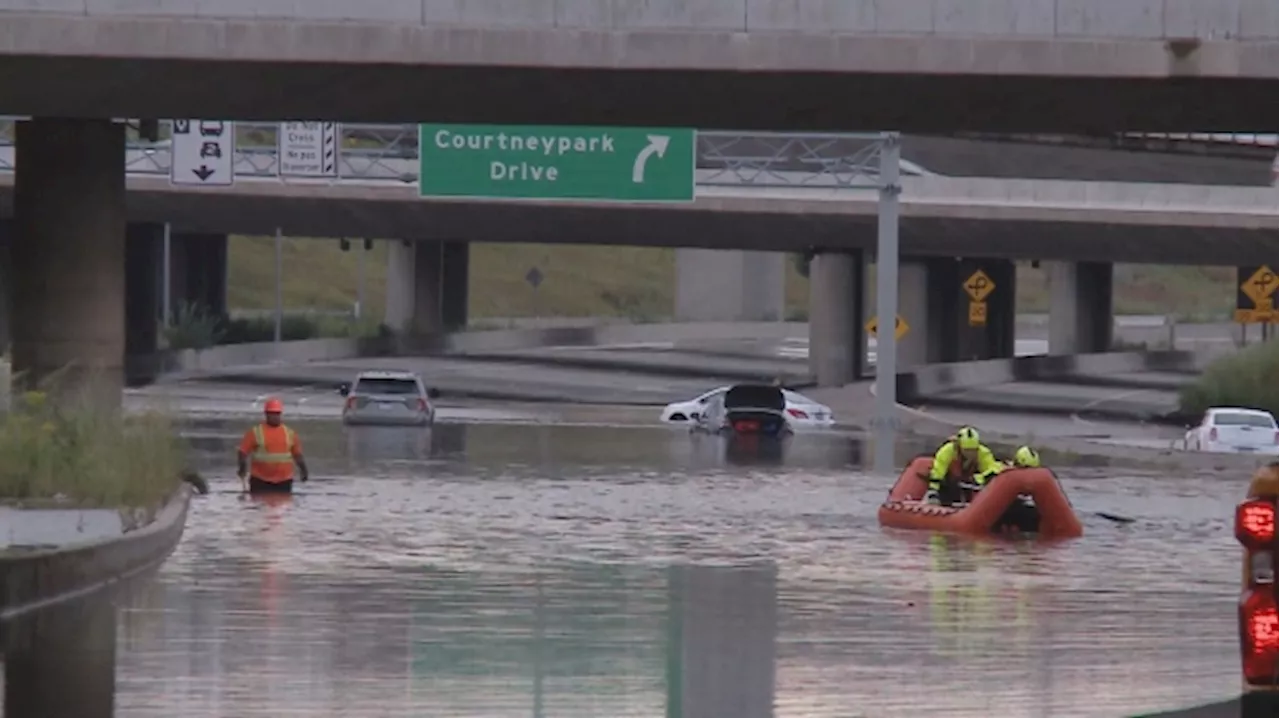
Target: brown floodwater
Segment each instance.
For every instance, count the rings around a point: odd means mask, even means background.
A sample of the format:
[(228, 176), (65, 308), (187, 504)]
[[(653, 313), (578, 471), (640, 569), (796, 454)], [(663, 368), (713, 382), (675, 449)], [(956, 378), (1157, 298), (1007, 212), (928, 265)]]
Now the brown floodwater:
[(874, 514), (889, 485), (861, 472), (862, 445), (846, 435), (799, 435), (782, 447), (738, 446), (665, 428), (452, 424), (430, 430), (344, 429), (332, 424), (299, 424), (315, 477), (291, 498), (266, 501), (241, 497), (231, 476), (231, 448), (241, 428), (210, 419), (190, 429), (214, 491), (195, 500), (184, 540), (151, 582), (123, 602), (118, 625), (115, 715), (130, 718), (340, 716), (631, 718), (930, 716), (1123, 716), (1211, 701), (1239, 692), (1235, 611), (1240, 561), (1229, 523), (1245, 479), (1204, 480), (1168, 475), (1107, 476), (1098, 469), (1059, 470), (1076, 507), (1135, 517), (1124, 526), (1089, 515), (1084, 538), (1054, 546), (1022, 541), (971, 541), (881, 529)]

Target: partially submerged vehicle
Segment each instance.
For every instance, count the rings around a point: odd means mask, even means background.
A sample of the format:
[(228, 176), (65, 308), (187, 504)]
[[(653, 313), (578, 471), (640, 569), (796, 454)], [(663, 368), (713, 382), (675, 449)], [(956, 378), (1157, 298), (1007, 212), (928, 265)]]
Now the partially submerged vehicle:
[(877, 513), (880, 524), (889, 527), (972, 535), (1015, 532), (1035, 534), (1044, 538), (1069, 538), (1082, 536), (1083, 527), (1053, 472), (1045, 468), (1011, 468), (1002, 472), (967, 503), (949, 506), (930, 505), (922, 501), (928, 486), (927, 481), (933, 460), (933, 456), (919, 456), (908, 463)]
[(727, 434), (741, 436), (781, 437), (792, 433), (787, 414), (787, 402), (782, 389), (774, 386), (754, 384), (740, 384), (729, 388), (726, 392), (709, 400), (692, 430), (716, 434)]

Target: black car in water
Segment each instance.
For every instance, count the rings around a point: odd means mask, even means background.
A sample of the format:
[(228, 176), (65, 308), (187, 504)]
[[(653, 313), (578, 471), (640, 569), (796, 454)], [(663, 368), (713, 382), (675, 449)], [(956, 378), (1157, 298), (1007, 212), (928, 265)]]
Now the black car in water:
[(760, 384), (740, 384), (709, 400), (693, 429), (707, 433), (749, 436), (779, 437), (792, 433), (786, 410), (786, 399), (780, 387)]

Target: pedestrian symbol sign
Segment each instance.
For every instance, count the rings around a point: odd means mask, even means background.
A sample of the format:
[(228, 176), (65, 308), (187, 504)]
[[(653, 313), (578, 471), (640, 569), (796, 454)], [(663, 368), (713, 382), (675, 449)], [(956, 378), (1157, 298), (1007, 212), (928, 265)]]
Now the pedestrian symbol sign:
[[(894, 329), (895, 339), (899, 340), (909, 331), (910, 327), (899, 314), (895, 319), (895, 325)], [(873, 316), (866, 322), (865, 327), (866, 331), (873, 336), (877, 335), (878, 323), (878, 317)]]
[(964, 290), (974, 302), (983, 302), (996, 288), (994, 283), (986, 273), (979, 269), (972, 274), (965, 282), (963, 286)]
[(1268, 302), (1270, 298), (1280, 287), (1280, 280), (1270, 267), (1264, 265), (1256, 270), (1241, 286), (1241, 291), (1258, 305)]

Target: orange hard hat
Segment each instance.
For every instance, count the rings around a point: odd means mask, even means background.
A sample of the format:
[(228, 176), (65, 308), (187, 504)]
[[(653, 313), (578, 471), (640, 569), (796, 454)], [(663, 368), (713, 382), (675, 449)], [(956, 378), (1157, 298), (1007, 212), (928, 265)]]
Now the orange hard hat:
[(269, 398), (264, 404), (264, 413), (283, 413), (283, 403), (277, 398)]

